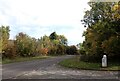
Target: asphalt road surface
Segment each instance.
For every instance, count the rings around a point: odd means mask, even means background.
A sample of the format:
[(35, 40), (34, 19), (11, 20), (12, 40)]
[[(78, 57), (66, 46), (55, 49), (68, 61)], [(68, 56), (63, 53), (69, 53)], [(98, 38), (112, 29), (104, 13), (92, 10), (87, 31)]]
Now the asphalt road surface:
[(58, 65), (59, 62), (65, 59), (67, 59), (75, 56), (67, 55), (65, 56), (53, 57), (45, 59), (39, 60), (30, 61), (24, 62), (14, 63), (8, 64), (4, 64), (2, 67), (2, 79), (118, 79), (118, 72), (116, 71), (100, 71), (84, 70), (78, 70), (67, 68), (61, 67), (63, 66)]

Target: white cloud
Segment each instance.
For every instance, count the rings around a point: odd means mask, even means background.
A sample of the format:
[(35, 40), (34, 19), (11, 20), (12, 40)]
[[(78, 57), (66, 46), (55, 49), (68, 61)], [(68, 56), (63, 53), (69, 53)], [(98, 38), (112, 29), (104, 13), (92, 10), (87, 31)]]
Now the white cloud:
[(87, 4), (88, 0), (0, 0), (0, 25), (9, 25), (11, 30), (11, 36), (9, 37), (13, 38), (17, 33), (22, 31), (25, 32), (31, 36), (33, 36), (37, 38), (44, 35), (44, 34), (48, 35), (54, 31), (58, 32), (58, 34), (64, 34), (68, 39), (68, 40), (72, 42), (72, 44), (75, 44), (83, 41), (83, 39), (81, 36), (83, 32), (84, 28), (80, 21), (83, 17), (84, 13), (84, 8), (90, 9), (89, 8)]

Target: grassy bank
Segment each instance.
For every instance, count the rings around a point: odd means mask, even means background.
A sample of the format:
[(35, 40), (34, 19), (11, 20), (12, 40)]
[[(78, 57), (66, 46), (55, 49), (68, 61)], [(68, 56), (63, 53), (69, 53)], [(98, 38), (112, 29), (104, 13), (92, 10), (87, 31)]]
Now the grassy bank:
[(116, 71), (120, 70), (120, 64), (115, 62), (110, 62), (108, 63), (108, 67), (107, 68), (103, 68), (101, 67), (101, 63), (94, 63), (79, 61), (78, 58), (70, 58), (72, 59), (67, 59), (60, 62), (59, 64), (66, 67), (75, 69), (79, 69), (90, 70), (105, 70), (112, 71)]
[(34, 57), (17, 57), (14, 59), (2, 59), (2, 64), (5, 64), (17, 62), (21, 62), (28, 61), (37, 60), (49, 58), (51, 56), (38, 56)]

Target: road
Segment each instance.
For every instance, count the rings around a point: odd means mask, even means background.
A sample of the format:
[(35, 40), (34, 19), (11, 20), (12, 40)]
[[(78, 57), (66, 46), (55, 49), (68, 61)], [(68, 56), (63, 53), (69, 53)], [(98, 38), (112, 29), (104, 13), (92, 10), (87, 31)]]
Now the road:
[(84, 70), (78, 70), (65, 68), (57, 64), (61, 61), (65, 59), (67, 59), (75, 56), (66, 55), (68, 56), (63, 56), (47, 58), (47, 59), (38, 60), (23, 62), (7, 64), (4, 64), (2, 67), (2, 78), (5, 79), (102, 79), (100, 78), (105, 79), (118, 79), (118, 72), (116, 71), (100, 71)]

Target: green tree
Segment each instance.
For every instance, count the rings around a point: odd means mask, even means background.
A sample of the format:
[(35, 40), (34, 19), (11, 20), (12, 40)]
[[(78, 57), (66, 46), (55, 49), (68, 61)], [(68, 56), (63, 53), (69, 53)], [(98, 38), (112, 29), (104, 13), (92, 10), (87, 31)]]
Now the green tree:
[(61, 42), (59, 43), (66, 46), (67, 44), (67, 38), (63, 35), (58, 35), (58, 40)]
[(4, 58), (6, 54), (8, 49), (9, 37), (9, 33), (10, 31), (9, 26), (1, 26), (0, 29), (0, 54), (2, 54), (2, 58)]
[(73, 46), (67, 46), (66, 53), (71, 55), (75, 55), (79, 53), (78, 52), (76, 46), (72, 45)]
[[(120, 48), (118, 46), (114, 46), (119, 43), (118, 37), (119, 39), (120, 35), (120, 26), (119, 21), (120, 23), (119, 10), (119, 5), (118, 3), (111, 3), (107, 2), (109, 3), (97, 2), (98, 3), (94, 2), (92, 2), (94, 3), (89, 3), (89, 4), (91, 8), (91, 10), (88, 10), (85, 12), (84, 19), (82, 20), (87, 28), (88, 29), (84, 32), (83, 36), (85, 36), (85, 41), (83, 43), (84, 48), (86, 53), (84, 54), (92, 56), (96, 56), (100, 58), (101, 58), (103, 54), (107, 54), (109, 56), (117, 56), (115, 55), (119, 56), (120, 54), (115, 50), (120, 50)], [(115, 8), (114, 10), (114, 8), (116, 4), (118, 5), (116, 10)], [(114, 48), (114, 49), (112, 48), (113, 46)], [(109, 46), (111, 47), (106, 47)]]
[(35, 43), (35, 39), (33, 39), (29, 36), (28, 35), (21, 32), (22, 33), (19, 33), (16, 37), (16, 42), (15, 42), (17, 49), (17, 51), (21, 57), (22, 56), (26, 57), (29, 56), (34, 56), (35, 48), (36, 48)]
[(38, 47), (37, 45), (37, 50), (40, 55), (43, 54), (49, 53), (45, 51), (49, 51), (53, 46), (53, 45), (49, 37), (45, 35), (42, 37), (40, 38), (42, 39), (38, 39), (37, 43)]
[(0, 29), (0, 48), (3, 53), (6, 49), (8, 44), (9, 37), (9, 33), (10, 31), (9, 26), (1, 26)]
[(49, 53), (52, 54), (56, 55), (61, 54), (65, 54), (66, 50), (67, 42), (67, 38), (63, 35), (57, 35), (56, 32), (52, 32), (54, 33), (51, 33), (49, 37), (51, 41), (51, 47)]
[(16, 49), (16, 45), (14, 44), (14, 40), (9, 40), (5, 51), (2, 56), (3, 59), (7, 58), (11, 59), (15, 59), (13, 58), (17, 57)]
[(57, 39), (57, 35), (56, 32), (54, 32), (50, 34), (49, 38), (52, 40), (56, 40)]

